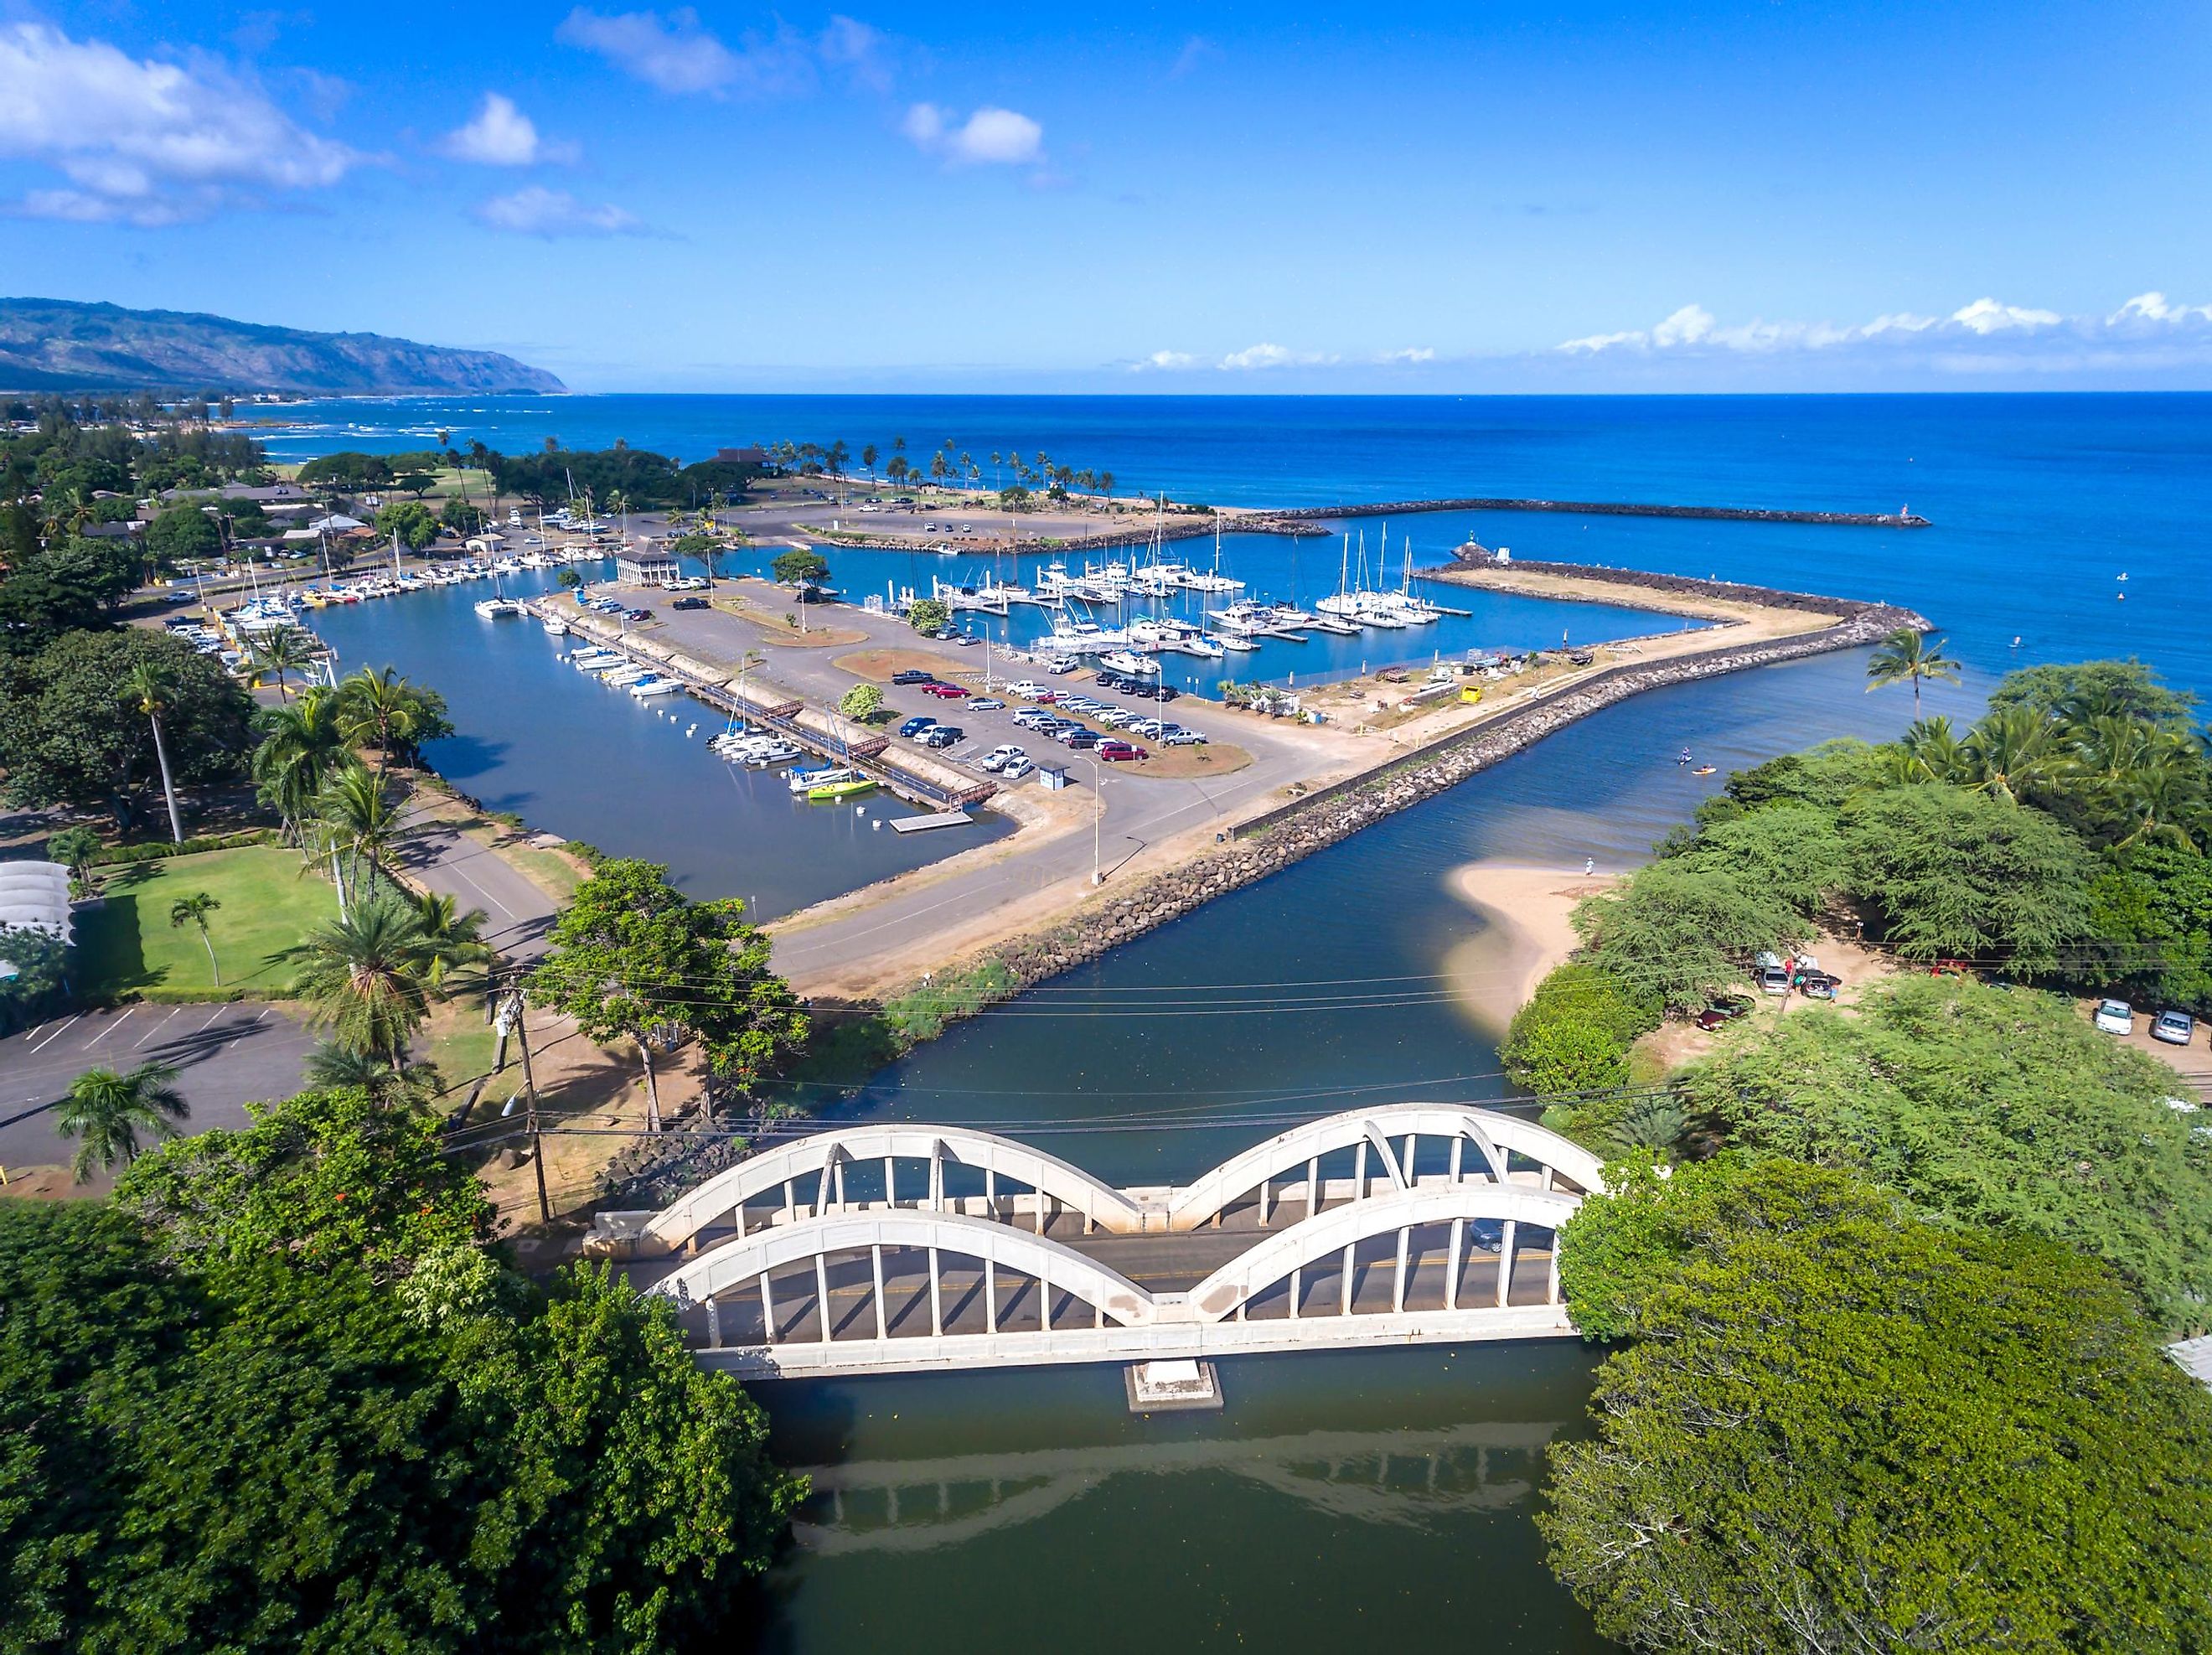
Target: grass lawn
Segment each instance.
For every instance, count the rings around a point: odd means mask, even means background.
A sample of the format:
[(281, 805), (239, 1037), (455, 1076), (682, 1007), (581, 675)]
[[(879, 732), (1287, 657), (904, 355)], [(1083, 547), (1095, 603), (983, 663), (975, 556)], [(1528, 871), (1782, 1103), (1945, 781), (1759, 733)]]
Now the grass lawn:
[(337, 916), (336, 896), (327, 879), (312, 872), (303, 875), (296, 851), (274, 845), (220, 850), (100, 870), (106, 907), (82, 916), (77, 932), (77, 955), (87, 992), (99, 996), (155, 987), (172, 991), (216, 991), (206, 948), (196, 925), (172, 926), (169, 910), (177, 899), (204, 891), (222, 904), (208, 924), (224, 989), (242, 987), (275, 995), (290, 985), (294, 967), (271, 957), (302, 940), (312, 927)]
[[(490, 1070), (496, 1044), (495, 1033), (486, 1019), (483, 995), (470, 994), (432, 1003), (430, 1018), (416, 1043), (416, 1050), (435, 1064), (450, 1094), (443, 1101), (447, 1108), (457, 1108), (466, 1096), (471, 1083)], [(518, 1087), (520, 1084), (520, 1073), (514, 1045), (509, 1045), (510, 1065)]]

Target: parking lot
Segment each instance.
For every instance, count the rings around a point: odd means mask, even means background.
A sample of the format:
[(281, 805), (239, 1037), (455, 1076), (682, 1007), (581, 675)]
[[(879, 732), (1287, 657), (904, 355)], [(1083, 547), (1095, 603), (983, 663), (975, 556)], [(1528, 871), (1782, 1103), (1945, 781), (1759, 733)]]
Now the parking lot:
[(246, 1125), (246, 1103), (289, 1097), (300, 1089), (301, 1065), (315, 1040), (299, 1023), (275, 1007), (241, 1002), (231, 1004), (142, 1005), (60, 1017), (0, 1042), (0, 1160), (12, 1183), (28, 1168), (67, 1165), (76, 1147), (56, 1129), (54, 1108), (77, 1075), (94, 1067), (125, 1071), (159, 1060), (178, 1069), (176, 1084), (191, 1107), (182, 1131)]

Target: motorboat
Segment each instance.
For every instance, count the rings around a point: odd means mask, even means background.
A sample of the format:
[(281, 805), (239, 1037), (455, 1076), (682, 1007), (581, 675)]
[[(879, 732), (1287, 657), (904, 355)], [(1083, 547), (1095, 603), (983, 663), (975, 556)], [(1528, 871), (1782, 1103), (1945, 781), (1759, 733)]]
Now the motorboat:
[(566, 622), (556, 615), (548, 614), (542, 618), (543, 630), (547, 636), (557, 637), (568, 636), (570, 630)]
[(632, 684), (629, 687), (630, 696), (641, 699), (664, 695), (681, 692), (689, 687), (682, 680), (670, 678), (651, 678)]
[(797, 744), (786, 739), (770, 739), (749, 752), (741, 761), (754, 768), (768, 768), (779, 764), (793, 762), (805, 757), (805, 750)]
[(1100, 664), (1102, 667), (1125, 673), (1137, 675), (1156, 675), (1162, 670), (1156, 660), (1126, 649), (1110, 651), (1100, 657)]

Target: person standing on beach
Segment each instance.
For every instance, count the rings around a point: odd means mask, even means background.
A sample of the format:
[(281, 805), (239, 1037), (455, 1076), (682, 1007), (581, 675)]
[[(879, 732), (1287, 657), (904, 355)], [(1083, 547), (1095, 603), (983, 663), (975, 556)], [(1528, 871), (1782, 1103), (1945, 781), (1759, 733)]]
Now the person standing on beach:
[(1586, 857), (1584, 872), (1586, 877), (1595, 874), (1595, 863), (1594, 857)]

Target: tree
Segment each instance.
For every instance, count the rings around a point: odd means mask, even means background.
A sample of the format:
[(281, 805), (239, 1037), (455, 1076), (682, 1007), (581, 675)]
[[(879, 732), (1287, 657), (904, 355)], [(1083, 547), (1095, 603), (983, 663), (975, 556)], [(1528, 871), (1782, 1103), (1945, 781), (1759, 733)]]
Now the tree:
[(324, 925), (285, 955), (300, 964), (295, 991), (308, 1005), (310, 1025), (331, 1030), (336, 1041), (354, 1051), (378, 1058), (396, 1071), (404, 1067), (410, 1041), (428, 1014), (431, 952), (413, 904), (397, 894), (379, 891)]
[(772, 571), (776, 583), (796, 586), (805, 583), (818, 583), (828, 579), (830, 569), (826, 559), (812, 549), (794, 549), (777, 555), (772, 561)]
[(413, 1101), (362, 1086), (312, 1089), (278, 1103), (248, 1104), (249, 1125), (240, 1129), (212, 1129), (138, 1162), (118, 1184), (114, 1201), (157, 1234), (167, 1254), (194, 1268), (280, 1260), (303, 1269), (360, 1267), (379, 1283), (404, 1277), (422, 1258), (441, 1249), (487, 1244), (496, 1229), (496, 1212), (464, 1159), (447, 1153), (436, 1115)]
[(48, 858), (67, 867), (80, 891), (91, 895), (97, 887), (94, 859), (103, 848), (99, 835), (89, 827), (77, 826), (58, 831), (49, 837), (46, 849)]
[(839, 710), (842, 715), (857, 722), (866, 723), (881, 711), (884, 700), (883, 689), (873, 684), (858, 684), (848, 690), (840, 701)]
[(1628, 1051), (1638, 1037), (1658, 1026), (1664, 1009), (1657, 995), (1632, 988), (1604, 970), (1585, 964), (1570, 962), (1547, 974), (1514, 1017), (1498, 1054), (1514, 1081), (1540, 1094), (1563, 1094), (1624, 1085), (1628, 1078)]
[(860, 453), (861, 462), (868, 472), (872, 484), (874, 479), (879, 452), (876, 445), (871, 443), (864, 446)]
[(465, 537), (477, 535), (483, 531), (486, 520), (483, 510), (458, 496), (445, 501), (439, 515), (439, 521), (446, 527)]
[(572, 568), (564, 568), (559, 571), (556, 577), (556, 586), (564, 591), (575, 591), (583, 586), (584, 579), (580, 572)]
[(749, 1085), (804, 1042), (806, 1023), (785, 983), (769, 970), (769, 939), (743, 920), (744, 904), (734, 899), (691, 904), (667, 883), (665, 867), (629, 858), (603, 861), (555, 923), (550, 951), (527, 981), (532, 1001), (566, 1013), (594, 1041), (629, 1037), (638, 1044), (647, 1095), (649, 1129), (659, 1130), (660, 1110), (653, 1062), (653, 1049), (671, 1050), (684, 1037), (698, 1038), (716, 1075), (740, 1086)]
[(384, 777), (355, 760), (337, 765), (313, 800), (313, 824), (319, 854), (331, 860), (342, 914), (350, 904), (369, 895), (403, 830), (400, 803)]
[(910, 625), (916, 632), (929, 635), (943, 630), (950, 624), (951, 614), (946, 604), (933, 599), (916, 599), (909, 606), (906, 615)]
[(1989, 697), (1991, 710), (2024, 709), (2047, 721), (2083, 722), (2102, 715), (2145, 721), (2170, 729), (2186, 730), (2193, 719), (2197, 697), (2166, 688), (2156, 672), (2135, 659), (2125, 660), (2106, 660), (2036, 666), (2009, 672)]
[[(2083, 980), (2108, 984), (2139, 1003), (2187, 1009), (2198, 1015), (2212, 1015), (2212, 861), (2197, 849), (2144, 843), (2111, 853), (2087, 889), (2090, 941), (2076, 969)], [(58, 835), (48, 851), (59, 861)]]
[(2212, 1294), (2212, 1171), (2191, 1135), (2189, 1117), (2166, 1106), (2175, 1083), (2169, 1069), (2098, 1034), (2062, 999), (1954, 979), (1911, 977), (1866, 992), (1853, 1016), (1812, 1007), (1737, 1036), (1683, 1078), (1684, 1098), (1724, 1142), (1851, 1171), (1891, 1190), (1929, 1219), (2043, 1236), (2108, 1262), (2177, 1334), (2203, 1327)]
[(2207, 1597), (2173, 1585), (2212, 1576), (2212, 1405), (2162, 1353), (2126, 1295), (2097, 1267), (2033, 1237), (1957, 1232), (1914, 1220), (1847, 1176), (1784, 1162), (1721, 1159), (1659, 1177), (1617, 1167), (1614, 1194), (1588, 1202), (1562, 1232), (1562, 1276), (1578, 1327), (1636, 1336), (1599, 1371), (1595, 1439), (1554, 1445), (1547, 1509), (1539, 1517), (1553, 1567), (1611, 1638), (1656, 1651), (2189, 1650), (2212, 1634)]
[(127, 545), (112, 540), (70, 538), (40, 551), (34, 544), (28, 554), (18, 554), (0, 581), (0, 649), (18, 653), (35, 652), (67, 632), (110, 628), (137, 580), (137, 563)]
[(213, 946), (208, 922), (210, 915), (222, 907), (220, 900), (204, 891), (191, 893), (173, 902), (169, 916), (173, 929), (190, 923), (198, 928), (209, 957), (214, 985), (221, 987), (220, 969)]
[(408, 550), (418, 551), (435, 539), (440, 528), (436, 519), (417, 499), (391, 503), (379, 509), (374, 524), (380, 532), (388, 537), (396, 534)]
[(149, 659), (135, 662), (123, 679), (122, 694), (149, 722), (162, 793), (174, 842), (181, 844), (184, 837), (161, 727), (161, 717), (172, 692), (170, 679), (159, 663)]
[(319, 656), (310, 637), (297, 629), (287, 627), (265, 634), (250, 647), (248, 663), (258, 675), (272, 676), (280, 691), (280, 699), (289, 700), (287, 675), (293, 672), (307, 673)]
[(198, 505), (181, 502), (161, 510), (144, 531), (148, 551), (165, 567), (174, 568), (214, 558), (222, 553), (222, 535), (216, 522)]
[(488, 972), (467, 969), (488, 967), (496, 958), (495, 952), (482, 940), (482, 928), (489, 917), (482, 909), (461, 910), (453, 896), (423, 890), (413, 897), (428, 965), (428, 982), (434, 991), (448, 994), (461, 987), (480, 988), (487, 985)]
[[(179, 640), (149, 629), (65, 634), (31, 656), (0, 655), (0, 795), (18, 806), (104, 807), (125, 831), (137, 822), (149, 782), (157, 783), (166, 758), (170, 786), (226, 783), (242, 773), (246, 761), (252, 702), (222, 668)], [(153, 716), (118, 689), (131, 681), (141, 665), (149, 666), (164, 746), (157, 754), (152, 737)]]
[(1686, 1007), (1741, 983), (1753, 958), (1761, 951), (1790, 949), (1808, 934), (1808, 923), (1779, 894), (1729, 873), (1668, 859), (1647, 867), (1618, 891), (1583, 901), (1573, 916), (1589, 961), (1633, 990), (1658, 995), (1668, 1007)]
[(103, 1068), (90, 1068), (76, 1077), (56, 1111), (56, 1129), (64, 1138), (82, 1140), (71, 1163), (76, 1183), (88, 1183), (96, 1172), (135, 1161), (147, 1147), (140, 1139), (158, 1140), (176, 1136), (175, 1123), (189, 1116), (189, 1105), (173, 1084), (176, 1071), (164, 1063), (147, 1062), (126, 1074)]
[(2090, 858), (2076, 837), (2040, 812), (2022, 811), (1985, 794), (1958, 787), (1924, 783), (1868, 794), (1846, 806), (1840, 818), (1850, 888), (1881, 909), (1887, 940), (1903, 958), (1924, 960), (1950, 958), (2008, 966), (2024, 976), (2051, 972), (2087, 933)]
[(1941, 654), (1942, 639), (1931, 639), (1915, 629), (1903, 628), (1889, 636), (1870, 655), (1867, 669), (1869, 691), (1904, 680), (1911, 685), (1916, 718), (1919, 712), (1923, 681), (1958, 682), (1958, 662)]
[(375, 745), (380, 751), (379, 773), (384, 773), (394, 758), (414, 758), (423, 742), (453, 733), (444, 700), (435, 691), (411, 683), (388, 666), (374, 671), (364, 666), (340, 683), (337, 709), (340, 726), (350, 743)]
[(316, 685), (304, 691), (296, 701), (277, 709), (262, 709), (254, 716), (254, 727), (260, 736), (251, 762), (251, 772), (262, 800), (277, 812), (289, 837), (300, 839), (303, 824), (315, 813), (315, 800), (336, 770), (350, 758), (338, 718), (338, 691)]
[(1753, 888), (1778, 897), (1799, 915), (1812, 919), (1846, 883), (1846, 850), (1832, 811), (1808, 804), (1778, 804), (1701, 828), (1679, 858), (1682, 866), (1707, 873), (1728, 875)]
[(361, 1091), (381, 1110), (402, 1105), (428, 1107), (443, 1091), (443, 1078), (434, 1063), (409, 1061), (395, 1069), (374, 1057), (352, 1050), (333, 1041), (324, 1041), (313, 1049), (302, 1063), (302, 1082), (311, 1091)]

